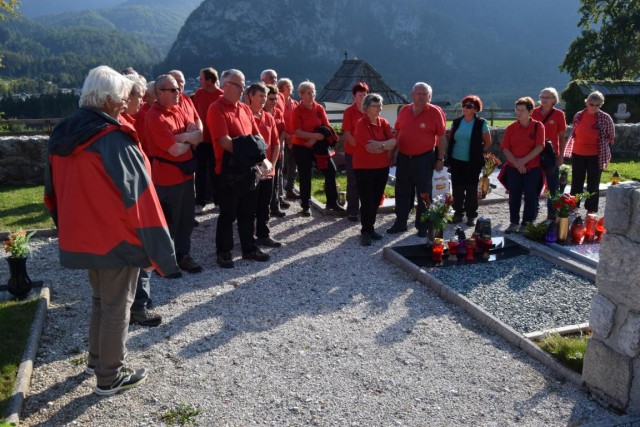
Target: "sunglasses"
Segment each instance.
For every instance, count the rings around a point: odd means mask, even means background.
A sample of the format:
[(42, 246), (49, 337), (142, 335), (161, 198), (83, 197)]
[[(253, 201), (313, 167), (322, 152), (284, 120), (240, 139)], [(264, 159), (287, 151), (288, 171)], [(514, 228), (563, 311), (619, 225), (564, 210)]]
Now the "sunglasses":
[(174, 93), (179, 92), (180, 92), (180, 89), (178, 88), (173, 87), (171, 88), (161, 88), (158, 90), (163, 91), (170, 91)]
[(601, 107), (601, 104), (588, 103), (589, 106), (599, 108)]
[(474, 109), (476, 108), (474, 104), (463, 104), (462, 107), (466, 109)]

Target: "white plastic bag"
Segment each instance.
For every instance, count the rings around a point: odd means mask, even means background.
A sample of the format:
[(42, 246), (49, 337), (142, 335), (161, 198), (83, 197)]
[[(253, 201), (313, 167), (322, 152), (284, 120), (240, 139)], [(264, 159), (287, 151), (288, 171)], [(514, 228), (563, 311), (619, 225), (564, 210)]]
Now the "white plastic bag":
[(443, 167), (439, 172), (434, 169), (432, 180), (432, 199), (440, 195), (444, 195), (451, 192), (451, 182), (449, 176), (447, 167)]

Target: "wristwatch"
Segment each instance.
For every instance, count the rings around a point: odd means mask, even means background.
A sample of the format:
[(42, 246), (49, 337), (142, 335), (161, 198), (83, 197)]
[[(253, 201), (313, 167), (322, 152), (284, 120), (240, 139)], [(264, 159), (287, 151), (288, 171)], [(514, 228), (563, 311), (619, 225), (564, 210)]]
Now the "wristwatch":
[(444, 158), (438, 158), (437, 161), (444, 161)]
[(385, 144), (384, 141), (381, 145), (381, 148), (384, 149), (385, 148)]

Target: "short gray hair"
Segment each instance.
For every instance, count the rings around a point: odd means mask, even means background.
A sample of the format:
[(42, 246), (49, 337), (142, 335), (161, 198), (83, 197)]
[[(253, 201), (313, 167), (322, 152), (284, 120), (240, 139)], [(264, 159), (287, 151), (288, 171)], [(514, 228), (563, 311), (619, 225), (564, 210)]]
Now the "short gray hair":
[(185, 81), (185, 78), (184, 73), (180, 70), (175, 69), (168, 72), (168, 74), (172, 76), (177, 80), (176, 76), (180, 76), (181, 80)]
[(110, 67), (103, 65), (90, 70), (84, 82), (79, 103), (79, 107), (95, 108), (102, 109), (107, 101), (108, 97), (114, 100), (125, 99), (129, 97), (133, 84), (134, 83)]
[(383, 100), (382, 96), (376, 93), (371, 93), (366, 95), (363, 101), (363, 110), (367, 111), (365, 110), (373, 103), (378, 103), (383, 104)]
[(559, 102), (559, 98), (558, 93), (556, 89), (552, 87), (548, 87), (543, 89), (540, 91), (540, 97), (544, 92), (551, 94), (554, 98), (554, 104), (555, 104)]
[(585, 102), (592, 101), (596, 101), (600, 103), (600, 104), (604, 104), (605, 98), (603, 94), (599, 91), (592, 91), (594, 92), (590, 93)]
[(144, 95), (146, 91), (146, 79), (138, 74), (128, 74), (124, 77), (132, 81), (133, 85), (130, 93), (133, 95)]
[(412, 89), (412, 93), (414, 93), (418, 87), (422, 87), (426, 89), (427, 93), (427, 95), (431, 97), (432, 95), (432, 90), (431, 86), (424, 82), (416, 82), (413, 87)]
[(266, 75), (270, 75), (273, 74), (276, 78), (277, 80), (277, 73), (275, 70), (271, 69), (266, 69), (260, 73), (260, 79), (263, 80)]
[(158, 96), (158, 92), (167, 81), (174, 83), (177, 85), (177, 82), (173, 76), (169, 74), (164, 74), (159, 76), (158, 76), (155, 81), (154, 88), (154, 92), (156, 95), (157, 98)]
[(289, 85), (293, 91), (294, 86), (292, 80), (288, 78), (282, 78), (278, 80), (277, 85), (278, 89), (282, 92), (285, 85)]
[(220, 77), (221, 82), (224, 84), (231, 76), (236, 76), (241, 78), (245, 81), (245, 77), (244, 75), (240, 70), (234, 69), (229, 69), (223, 71)]
[(298, 87), (298, 93), (301, 94), (309, 90), (316, 90), (316, 87), (314, 83), (308, 80), (304, 80), (306, 81), (301, 82)]

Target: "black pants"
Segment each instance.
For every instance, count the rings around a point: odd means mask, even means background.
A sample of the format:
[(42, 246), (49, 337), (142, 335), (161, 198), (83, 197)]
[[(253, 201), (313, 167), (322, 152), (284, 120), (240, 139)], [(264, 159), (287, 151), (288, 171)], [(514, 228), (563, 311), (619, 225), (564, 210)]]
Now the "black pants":
[(270, 235), (270, 230), (268, 226), (268, 222), (270, 218), (270, 202), (273, 191), (274, 178), (271, 179), (261, 180), (258, 185), (257, 193), (256, 224), (256, 236), (259, 238), (268, 238)]
[(461, 216), (466, 212), (467, 218), (477, 218), (478, 214), (478, 196), (477, 196), (479, 180), (479, 172), (476, 168), (472, 168), (470, 162), (458, 160), (454, 158), (450, 158), (450, 169), (452, 184), (453, 208), (456, 215)]
[(361, 208), (360, 207), (361, 219), (361, 234), (373, 232), (378, 208), (384, 192), (389, 172), (389, 167), (377, 169), (354, 169), (357, 185)]
[(234, 245), (233, 234), (233, 223), (237, 218), (237, 226), (241, 244), (241, 248), (243, 253), (255, 251), (257, 247), (255, 242), (254, 233), (255, 222), (258, 191), (255, 189), (251, 190), (239, 189), (238, 186), (230, 182), (224, 174), (218, 176), (218, 197), (220, 209), (220, 213), (217, 220), (216, 235), (216, 251), (219, 253), (231, 251)]
[(215, 181), (216, 177), (215, 170), (215, 160), (213, 150), (213, 145), (210, 143), (202, 142), (195, 148), (195, 153), (197, 164), (197, 168), (195, 176), (195, 203), (201, 206), (205, 206), (207, 201), (212, 201), (216, 204), (218, 203), (216, 198), (215, 189), (216, 186)]
[(418, 198), (415, 226), (419, 230), (427, 230), (427, 224), (420, 221), (420, 217), (426, 211), (426, 207), (419, 196), (424, 193), (432, 194), (432, 181), (435, 159), (435, 153), (432, 151), (418, 156), (407, 156), (399, 152), (396, 161), (396, 187), (395, 191), (396, 199), (396, 219), (395, 224), (402, 227), (406, 226), (413, 197), (413, 188), (415, 187)]
[(273, 179), (271, 199), (270, 202), (270, 208), (275, 211), (280, 209), (280, 201), (284, 198), (283, 187), (282, 160), (280, 158), (275, 165), (275, 175)]
[[(300, 191), (301, 207), (307, 210), (310, 206), (312, 169), (315, 158), (312, 150), (304, 146), (297, 145), (293, 145), (292, 151), (297, 165), (300, 184)], [(336, 168), (335, 164), (331, 158), (329, 158), (327, 168), (321, 170), (325, 177), (324, 188), (326, 196), (326, 206), (337, 206), (338, 197), (336, 183)]]
[(575, 195), (583, 192), (585, 177), (587, 184), (587, 191), (592, 195), (586, 199), (584, 204), (587, 211), (597, 212), (599, 201), (599, 187), (602, 171), (599, 167), (598, 156), (585, 156), (572, 154), (572, 178), (570, 194)]
[(165, 216), (171, 237), (173, 240), (177, 257), (190, 254), (191, 236), (194, 224), (194, 211), (195, 203), (193, 178), (182, 183), (170, 186), (155, 186), (163, 212)]
[(292, 192), (293, 190), (297, 172), (297, 167), (295, 159), (293, 155), (293, 149), (289, 148), (288, 144), (285, 144), (283, 159), (283, 172), (284, 190), (287, 192)]

